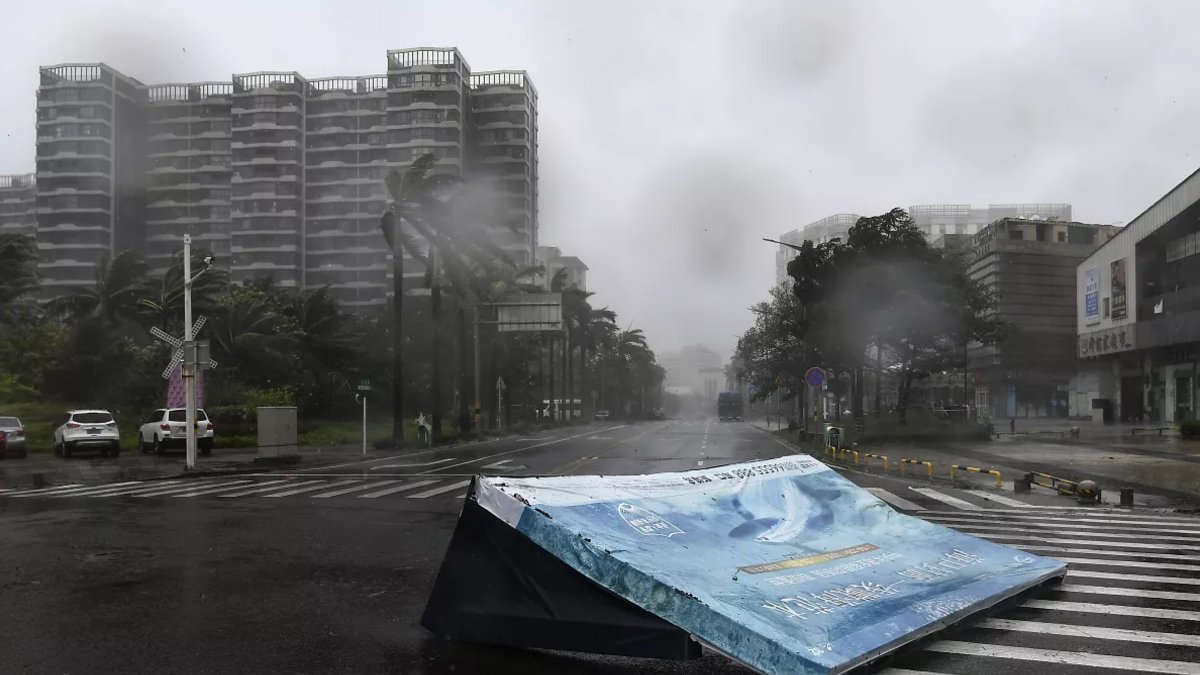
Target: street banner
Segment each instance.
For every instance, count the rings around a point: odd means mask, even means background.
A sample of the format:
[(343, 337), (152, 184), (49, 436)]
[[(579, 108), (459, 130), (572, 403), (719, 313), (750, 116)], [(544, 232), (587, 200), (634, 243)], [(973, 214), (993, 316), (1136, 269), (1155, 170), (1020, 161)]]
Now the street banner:
[(1099, 288), (1100, 284), (1099, 268), (1092, 268), (1085, 271), (1085, 320), (1087, 324), (1093, 324), (1099, 322), (1100, 316)]
[(1066, 573), (1066, 565), (901, 514), (811, 457), (800, 455), (686, 472), (622, 476), (478, 477), (469, 499), (546, 552), (596, 584), (747, 666), (767, 673), (837, 673), (853, 668)]
[(1115, 320), (1127, 318), (1127, 290), (1126, 259), (1122, 258), (1111, 262), (1111, 318)]

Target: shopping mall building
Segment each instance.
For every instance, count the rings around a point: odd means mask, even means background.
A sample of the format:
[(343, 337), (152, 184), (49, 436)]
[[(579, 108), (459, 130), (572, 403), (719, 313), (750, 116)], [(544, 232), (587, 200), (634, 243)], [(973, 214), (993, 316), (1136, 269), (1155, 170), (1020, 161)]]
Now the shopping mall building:
[(1197, 419), (1198, 386), (1197, 373), (1200, 360), (1200, 171), (1196, 171), (1078, 264), (1076, 294), (1078, 371), (1071, 383), (1071, 415), (1091, 416), (1094, 422), (1177, 422)]

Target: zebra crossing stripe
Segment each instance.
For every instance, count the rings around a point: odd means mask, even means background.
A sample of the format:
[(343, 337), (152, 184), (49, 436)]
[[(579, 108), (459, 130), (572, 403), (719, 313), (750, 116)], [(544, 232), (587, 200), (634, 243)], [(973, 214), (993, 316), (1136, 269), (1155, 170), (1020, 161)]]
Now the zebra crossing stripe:
[(1021, 501), (983, 490), (964, 490), (965, 493), (978, 497), (982, 499), (1017, 508), (1036, 508), (1032, 505)]
[(924, 507), (903, 498), (883, 488), (870, 487), (865, 489), (873, 495), (892, 506), (898, 509), (908, 511), (925, 511)]
[(947, 675), (942, 673), (931, 671), (889, 667), (881, 670), (877, 671), (877, 675)]
[(969, 656), (976, 656), (1038, 662), (1042, 664), (1057, 664), (1108, 669), (1117, 669), (1128, 672), (1139, 672), (1193, 675), (1200, 672), (1195, 663), (1169, 660), (1119, 656), (1086, 652), (1077, 652), (992, 644), (982, 644), (951, 640), (933, 642), (925, 649), (936, 652)]
[(470, 480), (455, 483), (407, 496), (411, 499), (423, 499), (448, 492), (458, 489), (464, 488), (470, 485)]
[[(245, 486), (245, 484), (232, 486), (216, 487), (209, 486), (199, 488), (186, 492), (172, 494), (171, 497), (177, 498), (192, 497), (213, 494), (235, 490), (239, 490)], [(275, 485), (283, 483), (288, 483), (291, 481), (285, 480), (269, 481), (254, 484), (259, 487), (265, 487), (269, 485)]]
[(963, 510), (972, 511), (981, 511), (983, 508), (960, 499), (940, 492), (931, 488), (922, 488), (910, 487), (908, 488), (918, 493), (936, 500)]
[(389, 488), (357, 496), (360, 498), (365, 498), (372, 499), (410, 490), (440, 482), (436, 480), (425, 480)]
[(1138, 588), (1132, 588), (1101, 586), (1092, 586), (1069, 584), (1062, 584), (1055, 589), (1063, 592), (1081, 594), (1147, 598), (1166, 600), (1176, 600), (1194, 602), (1200, 602), (1200, 594), (1182, 592), (1150, 590)]
[(1024, 608), (1068, 612), (1131, 616), (1145, 618), (1176, 620), (1200, 622), (1200, 612), (1189, 610), (1165, 609), (1095, 603), (1086, 603), (1071, 601), (1045, 600), (1033, 599), (1020, 604)]
[(315, 499), (330, 498), (344, 495), (359, 491), (393, 485), (400, 482), (399, 480), (386, 480), (384, 481), (379, 481), (353, 486), (336, 491), (311, 495), (311, 498)]
[(127, 486), (141, 484), (143, 481), (127, 481), (121, 483), (111, 484), (100, 486), (93, 485), (87, 486), (79, 484), (59, 486), (19, 492), (20, 493), (9, 495), (15, 498), (20, 498), (38, 496), (45, 496), (50, 497), (70, 494), (74, 494), (97, 490), (106, 489), (118, 486)]
[[(182, 486), (178, 485), (161, 489), (137, 493), (135, 497), (142, 498), (164, 496), (179, 492), (185, 492), (193, 490), (199, 487), (195, 484), (191, 484)], [(245, 480), (236, 480), (216, 483), (205, 483), (201, 484), (213, 487), (220, 485), (224, 486), (239, 485), (243, 485), (253, 481)]]
[(1157, 562), (1096, 560), (1098, 559), (1054, 556), (1056, 560), (1070, 564), (1075, 564), (1116, 567), (1145, 568), (1165, 570), (1200, 572), (1200, 565), (1192, 565)]
[[(1032, 541), (1059, 544), (1068, 544), (1102, 546), (1164, 551), (1189, 550), (1200, 550), (1200, 547), (1176, 545), (1162, 545), (1134, 542), (1099, 541), (1093, 540), (1056, 538), (1027, 535), (1022, 536), (977, 532), (971, 529), (958, 527), (954, 529), (990, 540), (1027, 542)], [(1073, 552), (1093, 553), (1099, 555), (1143, 555), (1138, 551), (1110, 551), (1104, 552), (1082, 549)], [(1200, 559), (1196, 556), (1186, 556), (1175, 554), (1167, 554), (1172, 559), (1195, 560)]]
[[(1140, 532), (1152, 532), (1164, 534), (1200, 535), (1200, 530), (1180, 530), (1165, 528), (1145, 527), (1145, 525), (1155, 525), (1151, 522), (1139, 523), (1128, 523), (1116, 521), (1087, 521), (1089, 524), (1080, 524), (1079, 519), (1056, 518), (1040, 518), (1014, 514), (1013, 519), (979, 518), (972, 513), (963, 513), (956, 515), (931, 515), (926, 519), (948, 523), (1007, 525), (1016, 526), (1030, 524), (1043, 524), (1083, 531), (1110, 531), (1116, 529), (1131, 529)], [(1117, 527), (1090, 524), (1096, 522), (1104, 522)]]
[(307, 481), (287, 481), (288, 485), (268, 485), (260, 484), (253, 488), (225, 494), (218, 495), (222, 498), (233, 498), (258, 494), (272, 492), (290, 487), (297, 487), (325, 482), (322, 480), (309, 480)]
[(104, 498), (122, 496), (134, 496), (143, 492), (148, 492), (166, 488), (169, 486), (185, 486), (190, 484), (190, 482), (182, 481), (145, 481), (140, 487), (136, 487), (114, 490), (101, 493), (97, 492), (89, 493), (84, 496), (91, 497)]
[[(1027, 524), (1021, 523), (1026, 527), (1013, 527), (1004, 525), (1017, 525), (1000, 523), (996, 524), (980, 523), (970, 523), (969, 528), (976, 530), (1002, 532), (1036, 532), (1040, 534), (1048, 534), (1074, 536), (1086, 536), (1113, 539), (1145, 540), (1160, 541), (1166, 539), (1174, 541), (1196, 542), (1200, 543), (1200, 538), (1183, 536), (1166, 536), (1159, 534), (1136, 534), (1119, 532), (1097, 531), (1087, 531), (1077, 532), (1070, 529), (1042, 529), (1030, 530), (1037, 525), (1033, 523)], [(956, 525), (953, 519), (939, 518), (930, 520), (934, 522)], [(1200, 547), (1190, 546), (1179, 546), (1179, 548), (1188, 548), (1200, 550)], [(1049, 527), (1063, 527), (1060, 525), (1054, 524)]]
[[(1086, 554), (1092, 556), (1121, 557), (1131, 557), (1164, 560), (1200, 561), (1200, 556), (1184, 555), (1180, 554), (1146, 553), (1138, 551), (1119, 551), (1092, 549), (1066, 548), (1054, 546), (1044, 546), (1019, 543), (1012, 546), (1032, 552)], [(1007, 537), (978, 535), (988, 539), (1022, 539), (1019, 537)], [(1113, 561), (1115, 563), (1126, 561)]]
[(1067, 575), (1068, 579), (1078, 577), (1096, 579), (1153, 583), (1161, 583), (1200, 586), (1200, 578), (1186, 577), (1177, 577), (1153, 575), (1130, 574), (1070, 569)]
[(997, 619), (988, 619), (978, 624), (980, 628), (1075, 637), (1094, 638), (1108, 640), (1179, 646), (1200, 647), (1200, 635), (1196, 635), (1108, 628), (1084, 625), (1073, 625), (1032, 621)]
[(263, 496), (267, 498), (278, 498), (291, 496), (331, 488), (341, 487), (352, 484), (359, 484), (363, 480), (359, 478), (349, 479), (328, 484), (312, 485), (264, 495)]

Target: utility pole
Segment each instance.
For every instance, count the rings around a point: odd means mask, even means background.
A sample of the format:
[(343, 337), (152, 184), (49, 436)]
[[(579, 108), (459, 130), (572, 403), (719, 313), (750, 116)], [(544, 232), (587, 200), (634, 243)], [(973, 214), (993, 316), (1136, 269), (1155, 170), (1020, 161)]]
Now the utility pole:
[(481, 431), (481, 421), (480, 360), (480, 329), (479, 308), (478, 304), (473, 305), (473, 336), (474, 340), (473, 355), (474, 397), (472, 415), (474, 428), (477, 434)]
[(184, 234), (183, 272), (184, 282), (184, 344), (186, 345), (183, 363), (181, 365), (185, 388), (186, 430), (186, 469), (190, 471), (195, 469), (197, 449), (195, 429), (196, 419), (196, 397), (195, 382), (196, 358), (192, 320), (192, 287), (193, 279), (191, 273), (191, 234)]

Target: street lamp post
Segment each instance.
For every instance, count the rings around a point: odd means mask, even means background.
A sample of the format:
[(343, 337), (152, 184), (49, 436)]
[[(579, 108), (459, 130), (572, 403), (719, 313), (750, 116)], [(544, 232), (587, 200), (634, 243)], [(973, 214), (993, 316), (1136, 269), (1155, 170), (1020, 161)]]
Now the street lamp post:
[(185, 390), (186, 438), (186, 470), (195, 470), (197, 447), (196, 432), (197, 428), (196, 411), (197, 396), (196, 385), (196, 372), (203, 366), (200, 362), (200, 353), (195, 340), (195, 327), (192, 322), (192, 290), (194, 281), (211, 268), (215, 261), (214, 257), (210, 255), (205, 258), (203, 267), (194, 277), (191, 273), (191, 234), (184, 234), (183, 266), (184, 294), (184, 351), (181, 369)]

